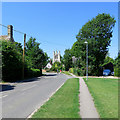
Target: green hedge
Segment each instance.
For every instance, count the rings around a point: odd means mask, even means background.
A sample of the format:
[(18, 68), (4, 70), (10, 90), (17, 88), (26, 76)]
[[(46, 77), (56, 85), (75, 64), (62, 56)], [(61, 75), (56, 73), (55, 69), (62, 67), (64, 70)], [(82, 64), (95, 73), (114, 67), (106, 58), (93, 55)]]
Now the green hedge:
[(84, 76), (85, 72), (84, 70), (77, 68), (71, 68), (70, 67), (69, 72), (74, 74), (78, 76)]
[(42, 75), (42, 70), (38, 69), (36, 69), (30, 68), (32, 69), (28, 68), (25, 68), (24, 74), (25, 76), (24, 77), (26, 78), (37, 77)]
[(114, 68), (114, 76), (120, 77), (120, 68)]
[[(7, 41), (9, 42), (2, 40), (4, 41), (0, 41), (1, 44), (2, 42), (2, 80), (6, 82), (14, 82), (22, 79), (23, 69), (22, 54), (22, 47), (19, 43), (15, 42), (14, 43)], [(27, 63), (25, 63), (24, 70), (24, 76), (25, 78), (36, 77), (42, 75), (42, 68), (41, 70), (37, 69), (28, 68)]]

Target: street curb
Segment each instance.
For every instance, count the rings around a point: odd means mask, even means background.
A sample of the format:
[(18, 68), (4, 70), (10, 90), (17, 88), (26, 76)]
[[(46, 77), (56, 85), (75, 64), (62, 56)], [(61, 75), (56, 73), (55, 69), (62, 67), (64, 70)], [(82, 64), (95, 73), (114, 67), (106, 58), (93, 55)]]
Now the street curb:
[(61, 83), (63, 84), (59, 86), (55, 91), (55, 92), (52, 93), (48, 99), (43, 102), (43, 104), (36, 109), (28, 116), (26, 120), (32, 117), (34, 113), (38, 111), (40, 108), (42, 106), (55, 94), (64, 84), (66, 81), (63, 83)]

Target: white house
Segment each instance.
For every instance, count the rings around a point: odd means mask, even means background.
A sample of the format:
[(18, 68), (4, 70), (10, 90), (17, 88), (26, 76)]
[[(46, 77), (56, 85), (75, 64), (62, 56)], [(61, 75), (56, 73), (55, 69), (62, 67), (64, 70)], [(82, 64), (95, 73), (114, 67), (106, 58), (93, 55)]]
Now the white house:
[(45, 68), (50, 68), (48, 69), (52, 68), (52, 65), (50, 63), (48, 63)]

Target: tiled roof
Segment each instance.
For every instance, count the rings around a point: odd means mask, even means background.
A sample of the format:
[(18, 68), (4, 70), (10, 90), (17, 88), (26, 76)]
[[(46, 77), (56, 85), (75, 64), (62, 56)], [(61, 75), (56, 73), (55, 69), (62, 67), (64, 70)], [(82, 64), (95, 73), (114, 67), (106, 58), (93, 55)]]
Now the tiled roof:
[(7, 35), (1, 35), (0, 38), (0, 40), (9, 40), (11, 38)]

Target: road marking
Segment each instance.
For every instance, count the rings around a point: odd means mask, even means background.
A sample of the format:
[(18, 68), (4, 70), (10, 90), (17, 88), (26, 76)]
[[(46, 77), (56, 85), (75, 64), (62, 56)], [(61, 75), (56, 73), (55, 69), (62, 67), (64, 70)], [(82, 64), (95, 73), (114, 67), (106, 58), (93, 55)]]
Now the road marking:
[(24, 91), (30, 89), (38, 85), (34, 85), (32, 86), (21, 90)]
[(5, 95), (3, 96), (0, 97), (1, 98), (8, 96), (9, 95)]

